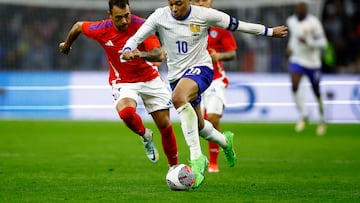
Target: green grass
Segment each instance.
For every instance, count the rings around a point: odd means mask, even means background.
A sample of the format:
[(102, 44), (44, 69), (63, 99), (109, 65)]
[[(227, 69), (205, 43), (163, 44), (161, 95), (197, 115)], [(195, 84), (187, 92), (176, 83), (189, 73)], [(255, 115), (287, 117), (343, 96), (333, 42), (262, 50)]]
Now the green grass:
[[(219, 156), (220, 173), (216, 174), (207, 173), (205, 183), (198, 189), (186, 192), (175, 192), (168, 189), (165, 180), (167, 169), (167, 163), (161, 147), (160, 135), (156, 133), (155, 141), (160, 151), (160, 162), (152, 165), (147, 159), (140, 139), (120, 122), (70, 121), (4, 121), (0, 122), (0, 202), (146, 202), (342, 202), (360, 202), (360, 125), (330, 124), (326, 136), (318, 138), (315, 134), (316, 125), (309, 125), (303, 133), (294, 133), (292, 124), (269, 124), (223, 123), (221, 128), (235, 132), (235, 145), (238, 157), (237, 165), (233, 168), (227, 168), (223, 154)], [(188, 161), (189, 152), (177, 122), (174, 126), (177, 133), (179, 149), (179, 162), (184, 163)], [(207, 143), (202, 141), (203, 151), (207, 154)], [(152, 122), (145, 125), (157, 132)]]

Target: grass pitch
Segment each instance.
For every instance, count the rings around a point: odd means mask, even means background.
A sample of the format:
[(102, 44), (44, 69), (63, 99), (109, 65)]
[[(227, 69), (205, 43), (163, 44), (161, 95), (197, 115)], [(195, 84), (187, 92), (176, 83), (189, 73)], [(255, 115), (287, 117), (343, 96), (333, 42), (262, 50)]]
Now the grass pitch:
[[(147, 159), (140, 139), (120, 122), (70, 121), (4, 121), (0, 122), (0, 202), (157, 202), (300, 202), (360, 202), (360, 125), (330, 124), (326, 136), (318, 138), (315, 134), (316, 125), (309, 125), (303, 133), (294, 133), (292, 124), (269, 124), (223, 123), (221, 128), (235, 132), (235, 143), (238, 159), (237, 165), (233, 168), (227, 168), (223, 154), (219, 155), (220, 173), (207, 173), (205, 181), (201, 187), (195, 190), (178, 192), (170, 191), (165, 182), (165, 175), (168, 169), (166, 159), (162, 150), (159, 133), (151, 122), (145, 124), (156, 133), (155, 142), (160, 152), (160, 161), (156, 164), (151, 164)], [(179, 149), (179, 163), (188, 163), (189, 152), (177, 122), (174, 126), (177, 134)], [(207, 154), (207, 143), (202, 140), (203, 152)]]

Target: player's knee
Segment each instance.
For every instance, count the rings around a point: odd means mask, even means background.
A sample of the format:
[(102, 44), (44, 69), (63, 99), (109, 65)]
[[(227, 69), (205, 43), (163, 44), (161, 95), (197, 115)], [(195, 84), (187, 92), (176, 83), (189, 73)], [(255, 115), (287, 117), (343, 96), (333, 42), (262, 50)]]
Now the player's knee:
[(181, 94), (177, 94), (175, 92), (172, 96), (172, 101), (175, 108), (178, 108), (186, 104), (187, 102), (188, 104), (188, 100)]
[(120, 109), (119, 115), (122, 120), (126, 120), (132, 117), (134, 117), (132, 116), (136, 113), (136, 109), (133, 107), (129, 106), (127, 107), (126, 107), (121, 110)]

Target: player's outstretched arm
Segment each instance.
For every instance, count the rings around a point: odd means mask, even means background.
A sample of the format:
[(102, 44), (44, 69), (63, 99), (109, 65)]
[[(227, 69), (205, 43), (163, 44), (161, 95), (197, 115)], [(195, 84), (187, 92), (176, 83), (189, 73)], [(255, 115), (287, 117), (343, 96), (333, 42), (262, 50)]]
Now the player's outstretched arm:
[(262, 35), (270, 37), (286, 37), (288, 34), (288, 29), (287, 27), (283, 25), (279, 26), (276, 26), (272, 28), (268, 28), (267, 26), (261, 24), (253, 23), (242, 21), (223, 12), (214, 9), (208, 8), (210, 9), (204, 9), (204, 13), (206, 14), (207, 18), (211, 25), (212, 26), (221, 27), (219, 28), (227, 29), (233, 32), (238, 31), (245, 33), (257, 35)]
[(83, 22), (79, 22), (75, 23), (69, 32), (64, 42), (61, 42), (59, 45), (60, 52), (67, 55), (70, 52), (72, 43), (73, 43), (82, 32), (82, 26)]

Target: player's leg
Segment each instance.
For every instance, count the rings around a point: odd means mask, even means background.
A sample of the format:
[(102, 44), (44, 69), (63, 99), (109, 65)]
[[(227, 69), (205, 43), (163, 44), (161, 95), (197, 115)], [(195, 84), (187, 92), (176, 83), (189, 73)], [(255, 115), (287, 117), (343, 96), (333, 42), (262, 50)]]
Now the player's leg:
[[(213, 71), (209, 67), (203, 66), (197, 66), (189, 69), (185, 72), (180, 80), (170, 84), (173, 91), (172, 97), (174, 105), (178, 113), (181, 122), (181, 126), (186, 142), (190, 149), (190, 165), (194, 173), (195, 177), (195, 183), (193, 188), (199, 187), (205, 178), (204, 175), (208, 164), (208, 160), (206, 156), (202, 154), (199, 137), (199, 127), (198, 119), (199, 113), (203, 123), (203, 120), (200, 109), (201, 94), (209, 87), (212, 81), (213, 75)], [(196, 110), (192, 107), (199, 107)], [(200, 112), (195, 112), (198, 110)]]
[(145, 130), (146, 130), (141, 118), (136, 112), (137, 103), (134, 99), (130, 98), (124, 98), (120, 100), (119, 100), (116, 106), (117, 111), (120, 117), (128, 128), (132, 130), (135, 133), (141, 136), (145, 135)]
[(141, 140), (144, 145), (147, 157), (152, 163), (156, 163), (159, 157), (158, 152), (152, 141), (153, 137), (151, 129), (146, 129), (140, 116), (136, 113), (137, 101), (138, 94), (136, 89), (137, 89), (135, 82), (134, 84), (130, 85), (119, 84), (113, 87), (113, 94), (115, 106), (119, 116), (128, 128), (141, 137)]
[(202, 155), (198, 133), (198, 119), (195, 111), (192, 106), (190, 102), (194, 100), (198, 97), (198, 87), (196, 82), (191, 79), (187, 78), (183, 78), (179, 80), (179, 81), (174, 89), (173, 88), (172, 99), (173, 103), (179, 115), (182, 130), (185, 137), (186, 142), (190, 149), (190, 160), (194, 160), (198, 158)]
[(199, 129), (202, 129), (199, 131), (199, 135), (205, 139), (209, 141), (213, 142), (221, 146), (223, 150), (224, 151), (228, 166), (232, 167), (235, 165), (236, 161), (236, 154), (233, 147), (233, 133), (229, 131), (225, 131), (224, 133), (221, 133), (217, 130), (214, 127), (209, 121), (203, 119), (200, 108), (200, 105), (199, 105), (195, 107), (195, 110), (198, 116), (199, 120)]
[[(217, 144), (213, 142), (209, 141), (208, 143), (209, 153), (209, 162), (208, 171), (211, 172), (219, 172), (218, 162), (217, 162), (220, 149), (220, 146)], [(209, 113), (211, 114), (206, 114), (207, 116), (207, 120), (213, 125), (216, 130), (220, 131), (220, 121), (221, 115), (217, 114), (215, 114)]]
[[(202, 96), (202, 103), (201, 101), (202, 108), (207, 108), (204, 110), (202, 110), (205, 119), (209, 121), (213, 125), (216, 130), (220, 131), (220, 120), (222, 116), (224, 107), (225, 93), (225, 84), (221, 80), (216, 80), (212, 82), (210, 87), (206, 90)], [(209, 155), (209, 161), (208, 172), (219, 172), (219, 169), (217, 161), (220, 149), (219, 145), (213, 142), (209, 141), (208, 143)]]
[(316, 69), (314, 70), (309, 70), (309, 72), (308, 76), (310, 80), (313, 92), (317, 101), (318, 105), (318, 109), (320, 118), (319, 123), (317, 129), (317, 135), (321, 136), (325, 134), (326, 132), (326, 123), (324, 113), (324, 107), (320, 89), (321, 69)]
[(172, 84), (173, 91), (172, 98), (175, 107), (178, 113), (180, 119), (182, 131), (186, 142), (189, 147), (190, 151), (190, 165), (194, 173), (195, 181), (193, 188), (197, 188), (201, 185), (205, 178), (205, 171), (208, 165), (208, 161), (205, 155), (203, 155), (200, 144), (198, 129), (198, 120), (197, 115), (195, 111), (192, 106), (191, 101), (195, 101), (198, 97), (198, 86), (196, 82), (192, 79), (188, 78), (181, 78), (176, 85)]
[(305, 104), (304, 97), (301, 91), (299, 91), (299, 87), (302, 77), (305, 72), (304, 68), (300, 66), (297, 64), (290, 64), (290, 74), (291, 80), (292, 92), (295, 104), (299, 113), (300, 113), (300, 118), (295, 127), (295, 131), (299, 132), (303, 131), (306, 125), (307, 121), (307, 115), (305, 115)]
[(173, 127), (170, 121), (169, 109), (165, 109), (157, 111), (151, 113), (151, 115), (159, 130), (161, 135), (163, 149), (168, 161), (168, 165), (171, 166), (178, 164), (178, 151), (175, 133), (174, 132)]
[(169, 91), (166, 85), (163, 80), (159, 77), (154, 79), (143, 84), (139, 91), (145, 107), (147, 111), (152, 117), (161, 135), (162, 145), (163, 149), (168, 161), (168, 166), (176, 165), (178, 162), (178, 152), (176, 139), (174, 131), (172, 125), (170, 121), (170, 115), (169, 110), (172, 106), (171, 96)]

